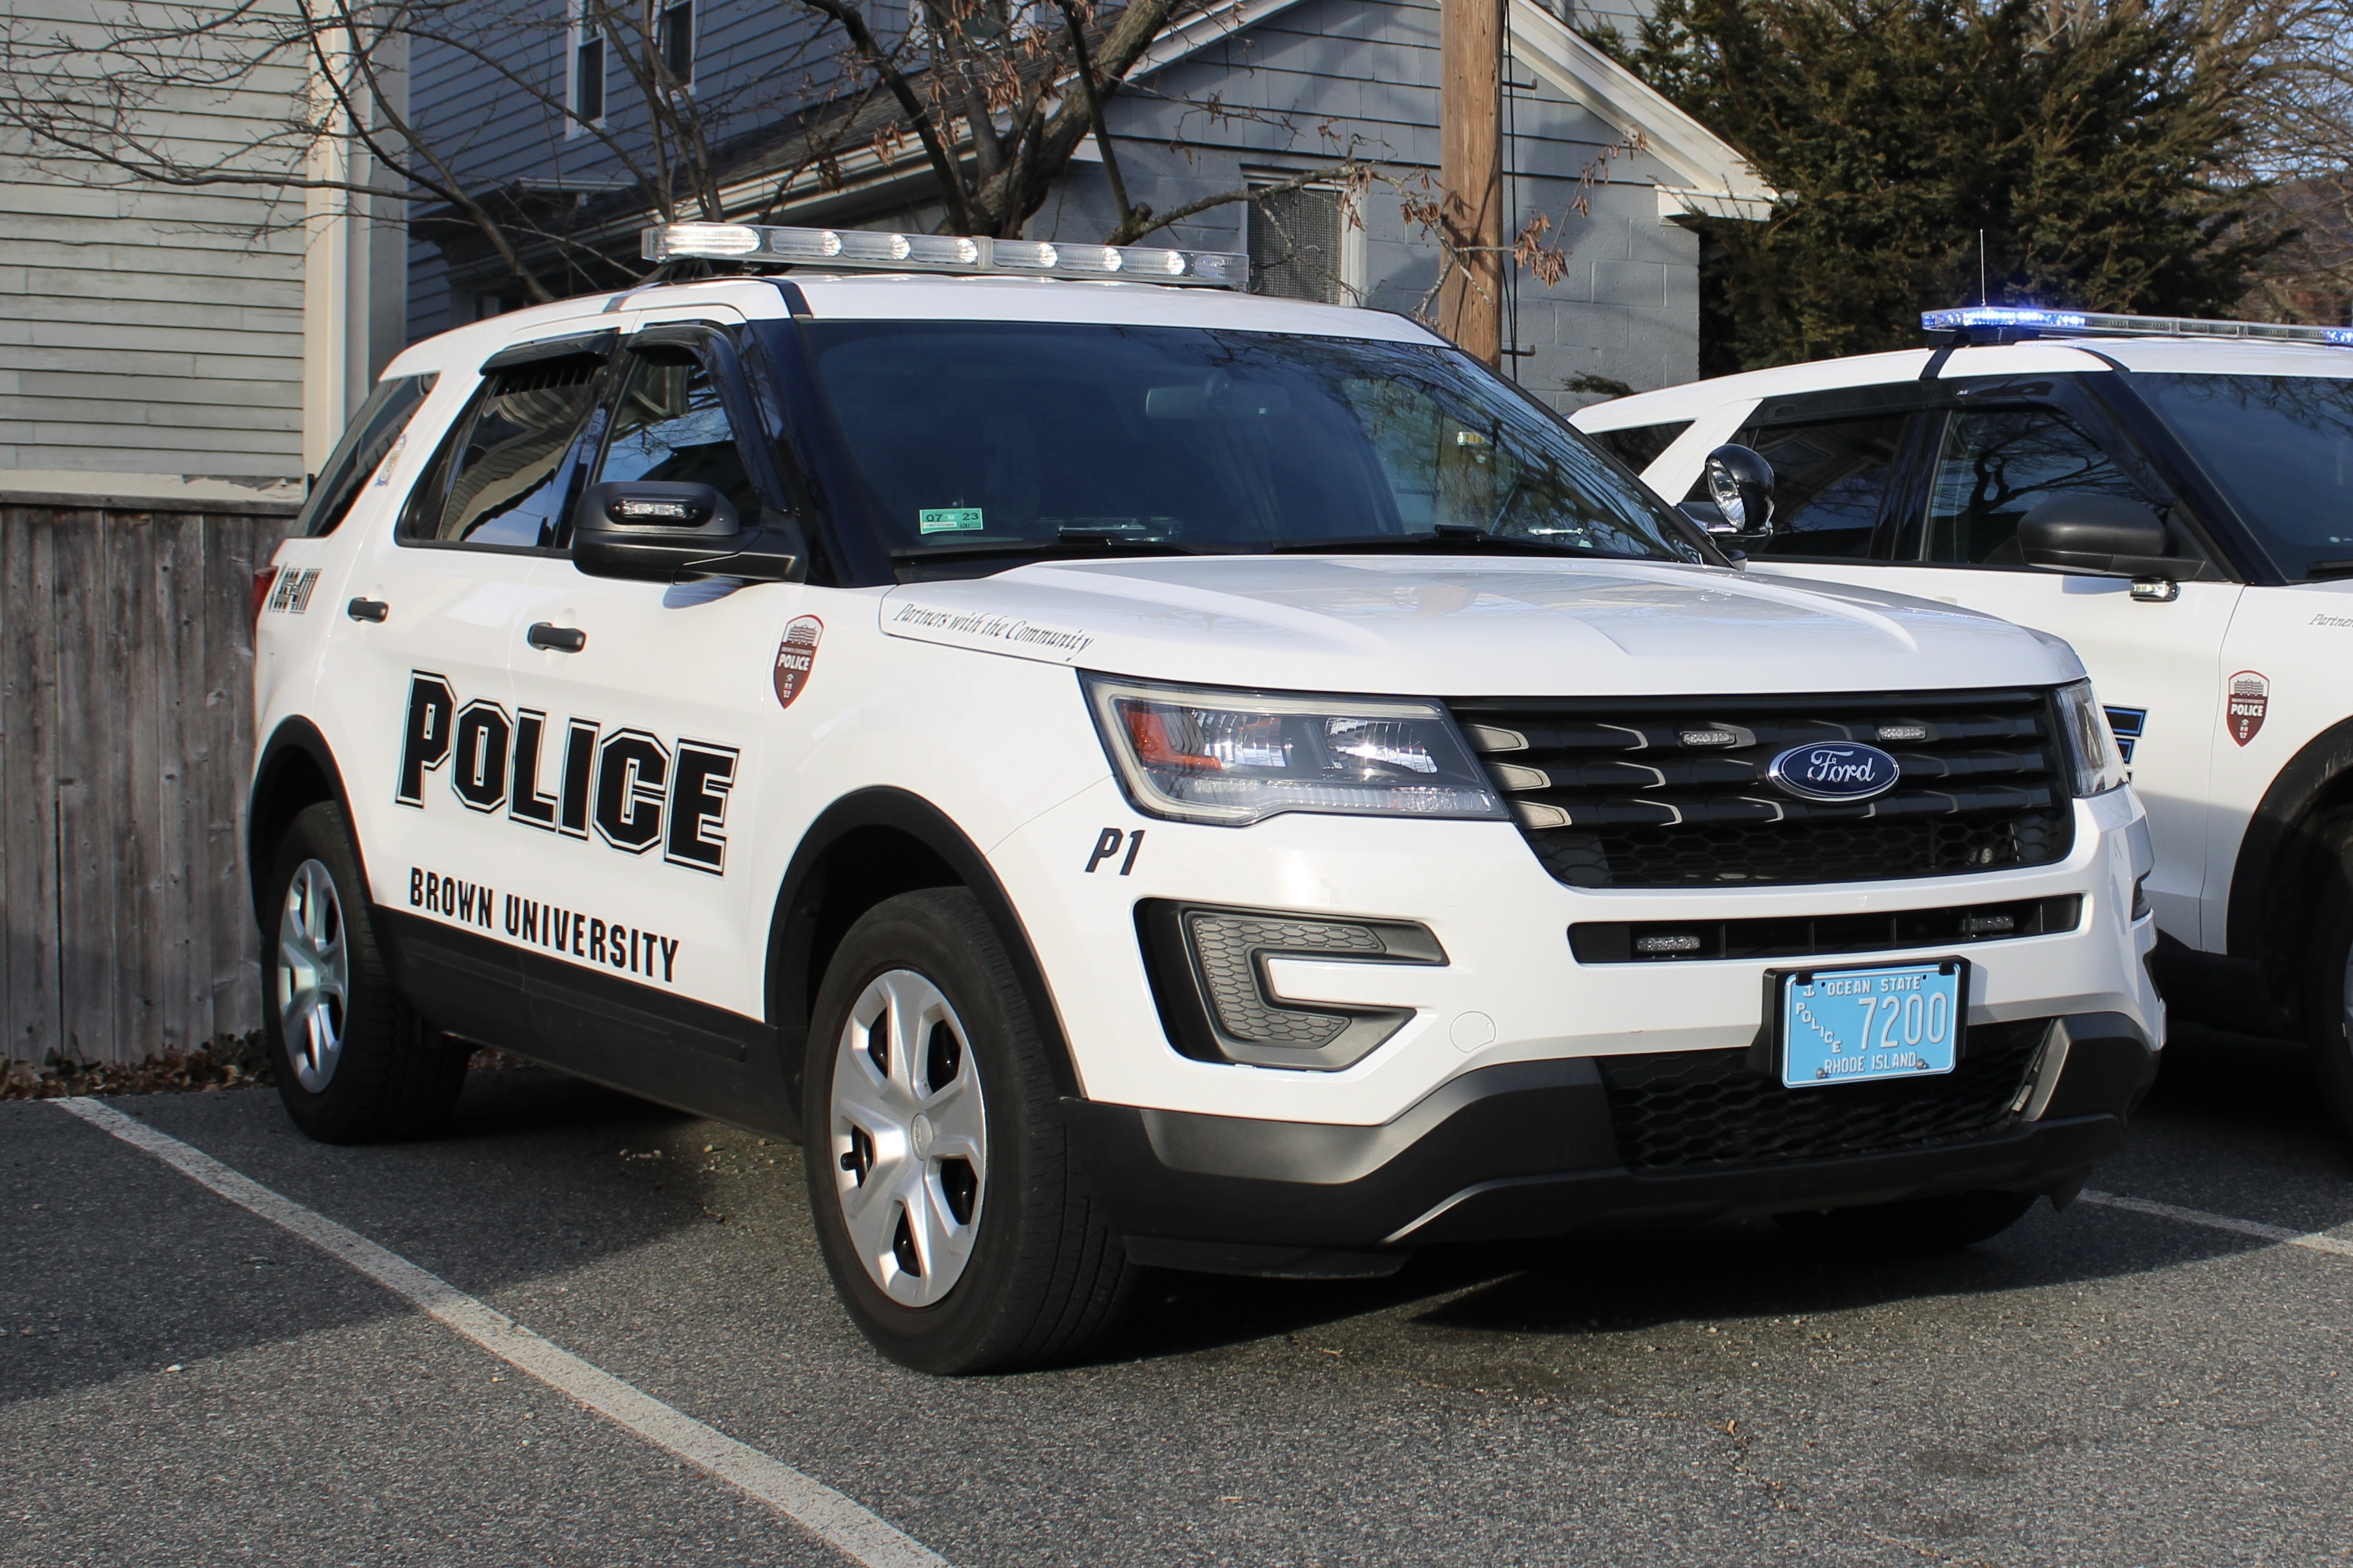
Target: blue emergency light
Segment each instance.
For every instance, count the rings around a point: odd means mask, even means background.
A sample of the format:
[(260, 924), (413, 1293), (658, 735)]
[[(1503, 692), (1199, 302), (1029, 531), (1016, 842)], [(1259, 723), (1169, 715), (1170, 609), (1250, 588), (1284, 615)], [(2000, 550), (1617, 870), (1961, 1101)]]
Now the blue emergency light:
[(2353, 327), (2321, 327), (2186, 318), (2168, 318), (2075, 311), (2039, 307), (1979, 305), (1923, 311), (1921, 317), (1923, 331), (1935, 333), (1957, 332), (1970, 341), (2006, 341), (2039, 335), (2219, 338), (2242, 341), (2305, 343), (2353, 347)]

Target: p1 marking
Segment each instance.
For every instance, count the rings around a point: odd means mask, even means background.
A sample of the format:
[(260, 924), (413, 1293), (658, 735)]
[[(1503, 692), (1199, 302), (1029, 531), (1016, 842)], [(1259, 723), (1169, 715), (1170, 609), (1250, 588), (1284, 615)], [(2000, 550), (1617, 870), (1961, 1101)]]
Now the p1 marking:
[(1118, 876), (1125, 877), (1133, 871), (1146, 830), (1139, 829), (1124, 832), (1116, 826), (1107, 826), (1102, 830), (1084, 868), (1085, 873), (1092, 874), (1104, 862), (1118, 854), (1124, 841), (1126, 853), (1119, 867)]

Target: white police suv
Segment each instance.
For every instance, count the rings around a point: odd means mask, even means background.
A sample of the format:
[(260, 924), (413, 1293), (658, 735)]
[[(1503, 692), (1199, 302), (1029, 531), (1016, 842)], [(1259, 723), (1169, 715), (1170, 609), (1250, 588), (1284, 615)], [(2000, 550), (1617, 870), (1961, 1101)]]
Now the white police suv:
[(1140, 1265), (1292, 1276), (1380, 1274), (1430, 1243), (1547, 1239), (1605, 1218), (1767, 1213), (1827, 1241), (1949, 1247), (1989, 1236), (2114, 1150), (2162, 1037), (2133, 889), (2148, 867), (2145, 823), (2073, 654), (1991, 617), (1869, 588), (1805, 589), (1741, 567), (1539, 405), (1404, 319), (1187, 286), (1239, 273), (1224, 255), (720, 226), (654, 232), (651, 255), (797, 264), (788, 274), (716, 276), (506, 314), (415, 346), (392, 363), (260, 586), (250, 849), (281, 1092), (306, 1131), (345, 1141), (429, 1130), (480, 1041), (673, 1105), (804, 1141), (815, 1224), (842, 1299), (874, 1343), (909, 1365), (952, 1372), (1067, 1356), (1110, 1323)]
[(1773, 535), (1751, 546), (1752, 571), (1895, 591), (1977, 608), (2066, 638), (2087, 664), (2149, 815), (2157, 863), (2146, 889), (2162, 934), (2154, 964), (2168, 998), (2185, 1014), (2236, 1030), (2308, 1037), (2327, 1103), (2353, 1134), (2353, 331), (1991, 307), (1926, 313), (1933, 349), (1848, 358), (1724, 377), (1589, 406), (1574, 420), (1667, 496), (1708, 508), (1707, 456), (1725, 442), (1755, 449), (1778, 478)]

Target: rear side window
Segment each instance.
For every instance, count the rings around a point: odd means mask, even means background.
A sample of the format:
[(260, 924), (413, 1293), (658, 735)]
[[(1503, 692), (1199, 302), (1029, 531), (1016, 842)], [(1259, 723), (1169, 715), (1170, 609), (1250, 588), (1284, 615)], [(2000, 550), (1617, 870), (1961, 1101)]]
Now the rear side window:
[(332, 532), (342, 522), (367, 482), (398, 439), (438, 377), (430, 374), (391, 378), (378, 383), (353, 417), (312, 484), (294, 527), (298, 536), (320, 537)]
[(1588, 437), (1638, 475), (1654, 462), (1693, 424), (1688, 420), (1588, 433)]
[(403, 542), (552, 548), (557, 542), (571, 492), (577, 440), (586, 424), (604, 362), (584, 354), (517, 365), (491, 373), (413, 498), (399, 531)]
[[(1732, 439), (1764, 455), (1776, 472), (1775, 508), (1777, 521), (1787, 530), (1752, 552), (1810, 559), (1860, 559), (1867, 557), (1891, 481), (1907, 416), (1899, 413), (1870, 416), (1743, 427)], [(1707, 500), (1704, 473), (1685, 500)]]

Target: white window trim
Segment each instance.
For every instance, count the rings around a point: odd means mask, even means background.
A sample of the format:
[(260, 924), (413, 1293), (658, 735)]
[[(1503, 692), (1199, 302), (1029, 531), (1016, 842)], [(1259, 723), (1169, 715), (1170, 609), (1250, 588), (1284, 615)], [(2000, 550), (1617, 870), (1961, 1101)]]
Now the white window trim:
[[(691, 0), (687, 54), (687, 74), (681, 89), (691, 95), (696, 91), (700, 77), (700, 41), (707, 0)], [(661, 21), (676, 0), (652, 0), (655, 17), (655, 43), (659, 46)]]
[(590, 36), (587, 21), (588, 7), (585, 0), (571, 0), (567, 6), (567, 28), (565, 58), (565, 102), (568, 112), (565, 123), (565, 136), (567, 141), (587, 134), (590, 125), (604, 125), (610, 113), (610, 39), (604, 39), (608, 53), (604, 60), (605, 90), (602, 105), (603, 112), (585, 123), (580, 116), (580, 51)]

